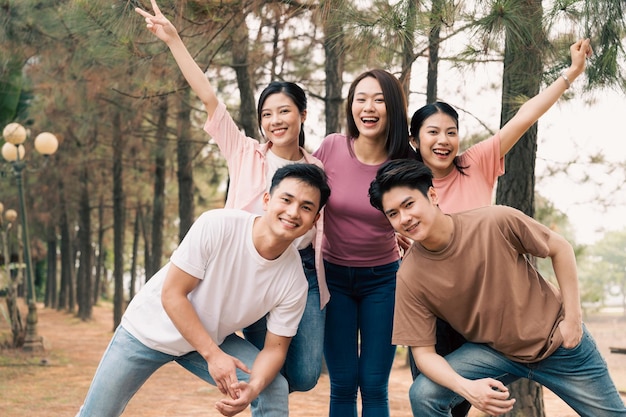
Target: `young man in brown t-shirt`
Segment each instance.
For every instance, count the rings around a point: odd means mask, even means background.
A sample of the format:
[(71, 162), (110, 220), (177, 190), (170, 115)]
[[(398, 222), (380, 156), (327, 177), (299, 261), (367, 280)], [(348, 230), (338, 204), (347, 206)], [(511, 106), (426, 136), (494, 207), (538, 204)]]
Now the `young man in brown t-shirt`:
[[(506, 384), (522, 377), (532, 379), (549, 388), (582, 416), (626, 416), (626, 409), (610, 377), (605, 363), (582, 321), (575, 257), (571, 245), (561, 236), (515, 209), (503, 206), (492, 206), (447, 216), (439, 208), (430, 170), (419, 161), (395, 160), (381, 167), (369, 190), (371, 204), (384, 213), (396, 231), (414, 242), (405, 254), (397, 276), (396, 301), (394, 320), (393, 343), (410, 346), (416, 363), (422, 374), (414, 381), (409, 394), (414, 416), (449, 416), (450, 409), (465, 398), (476, 408), (490, 415), (499, 415), (512, 410), (515, 400), (510, 398)], [(435, 352), (435, 325), (437, 316), (446, 321), (469, 342), (444, 358)], [(559, 289), (544, 280), (530, 263), (526, 255), (551, 258)]]

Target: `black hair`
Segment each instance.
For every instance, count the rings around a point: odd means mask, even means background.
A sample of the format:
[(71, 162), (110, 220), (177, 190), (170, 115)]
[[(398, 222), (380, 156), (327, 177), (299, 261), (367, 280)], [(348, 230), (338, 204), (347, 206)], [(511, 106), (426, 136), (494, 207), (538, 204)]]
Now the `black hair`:
[[(307, 98), (304, 90), (295, 83), (282, 81), (272, 81), (262, 92), (259, 98), (257, 107), (258, 119), (258, 125), (261, 132), (263, 134), (261, 122), (263, 105), (266, 99), (270, 96), (277, 93), (282, 93), (289, 97), (294, 102), (300, 113), (306, 111), (307, 107)], [(298, 142), (300, 147), (304, 147), (305, 141), (305, 136), (303, 123), (301, 123)]]
[[(425, 120), (437, 113), (442, 113), (447, 115), (452, 118), (458, 131), (459, 125), (459, 118), (458, 113), (452, 106), (444, 102), (438, 101), (436, 102), (427, 104), (416, 111), (411, 118), (410, 127), (410, 134), (418, 144), (417, 151), (417, 159), (423, 161), (421, 154), (419, 152), (419, 132)], [(468, 175), (463, 171), (469, 167), (467, 166), (461, 166), (459, 160), (459, 155), (456, 155), (453, 160), (453, 164), (458, 171), (464, 175)]]
[(369, 192), (370, 204), (378, 210), (383, 211), (382, 202), (383, 195), (387, 192), (396, 187), (406, 187), (420, 191), (426, 197), (428, 197), (428, 192), (432, 185), (433, 174), (431, 170), (422, 162), (415, 160), (403, 159), (390, 161), (386, 163), (378, 169), (376, 176), (370, 185)]
[(274, 190), (285, 178), (293, 178), (301, 181), (319, 190), (320, 194), (319, 210), (326, 204), (331, 192), (327, 177), (323, 169), (313, 164), (303, 163), (287, 164), (276, 171), (272, 178), (270, 189), (270, 195)]
[(348, 140), (359, 137), (359, 132), (352, 111), (352, 105), (354, 101), (355, 91), (359, 82), (368, 77), (372, 77), (378, 81), (381, 87), (387, 111), (387, 119), (385, 148), (389, 159), (408, 158), (415, 158), (416, 156), (409, 144), (408, 137), (408, 126), (407, 101), (402, 86), (398, 80), (393, 74), (381, 69), (373, 69), (360, 74), (351, 84), (346, 102), (346, 108)]

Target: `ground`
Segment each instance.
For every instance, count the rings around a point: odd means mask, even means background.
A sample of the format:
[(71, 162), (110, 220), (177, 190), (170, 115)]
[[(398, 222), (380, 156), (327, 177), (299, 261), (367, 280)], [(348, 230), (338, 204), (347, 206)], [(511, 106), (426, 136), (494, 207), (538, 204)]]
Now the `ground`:
[[(94, 306), (93, 320), (85, 323), (68, 313), (38, 307), (38, 333), (44, 337), (46, 350), (42, 353), (30, 354), (5, 350), (0, 352), (0, 416), (8, 417), (27, 416), (31, 417), (74, 416), (84, 398), (99, 360), (112, 334), (112, 310), (110, 305)], [(212, 406), (221, 394), (212, 386), (206, 384), (175, 364), (171, 364), (164, 367), (153, 376), (131, 401), (124, 415), (144, 417), (183, 416), (219, 416)], [(612, 376), (626, 400), (626, 355), (610, 353), (609, 346), (626, 346), (626, 318), (607, 315), (589, 318), (586, 322), (608, 364)], [(327, 375), (323, 375), (315, 389), (306, 393), (295, 393), (290, 396), (291, 415), (298, 417), (322, 417), (328, 414), (329, 383)], [(410, 371), (405, 364), (404, 351), (400, 350), (392, 372), (389, 389), (391, 413), (393, 417), (411, 417), (407, 394), (410, 383)], [(546, 390), (544, 398), (547, 417), (572, 417), (577, 415), (559, 399)], [(0, 319), (0, 335), (8, 330), (5, 320)], [(473, 410), (469, 416), (476, 417), (482, 415)], [(247, 410), (240, 416), (249, 417), (251, 413)]]

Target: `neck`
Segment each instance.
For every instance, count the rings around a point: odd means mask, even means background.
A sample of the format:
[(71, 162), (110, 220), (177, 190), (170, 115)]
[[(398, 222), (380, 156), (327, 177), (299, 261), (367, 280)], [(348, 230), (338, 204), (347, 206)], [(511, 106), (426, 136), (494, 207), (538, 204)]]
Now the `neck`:
[(441, 211), (435, 229), (432, 235), (428, 239), (421, 242), (421, 245), (426, 249), (432, 252), (438, 252), (446, 248), (451, 242), (454, 232), (454, 223), (451, 216), (447, 215), (442, 212)]
[(252, 232), (253, 236), (253, 244), (259, 255), (268, 260), (274, 260), (281, 256), (293, 241), (280, 238), (273, 233), (267, 225), (264, 216), (255, 219)]
[(275, 155), (283, 159), (293, 161), (297, 161), (303, 158), (303, 154), (300, 148), (297, 144), (297, 142), (295, 146), (278, 146), (272, 143), (270, 149)]
[(359, 161), (365, 164), (372, 165), (377, 165), (385, 162), (388, 158), (388, 157), (383, 140), (377, 140), (362, 136), (360, 136), (353, 141), (353, 149), (356, 156)]

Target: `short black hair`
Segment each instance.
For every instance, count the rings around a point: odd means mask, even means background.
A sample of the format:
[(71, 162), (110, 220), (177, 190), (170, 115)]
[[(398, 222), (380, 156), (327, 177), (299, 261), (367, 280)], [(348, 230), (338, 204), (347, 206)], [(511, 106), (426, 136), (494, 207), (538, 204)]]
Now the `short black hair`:
[(319, 190), (320, 192), (319, 210), (326, 204), (331, 192), (327, 177), (323, 169), (313, 164), (303, 163), (287, 164), (279, 169), (273, 175), (270, 188), (270, 194), (285, 178), (293, 178), (301, 181)]
[(428, 197), (428, 191), (432, 186), (433, 173), (423, 162), (409, 159), (400, 159), (387, 162), (378, 169), (375, 179), (370, 183), (369, 192), (370, 204), (375, 208), (384, 212), (382, 205), (382, 198), (385, 193), (396, 187), (407, 187), (411, 189), (419, 190), (424, 196)]

